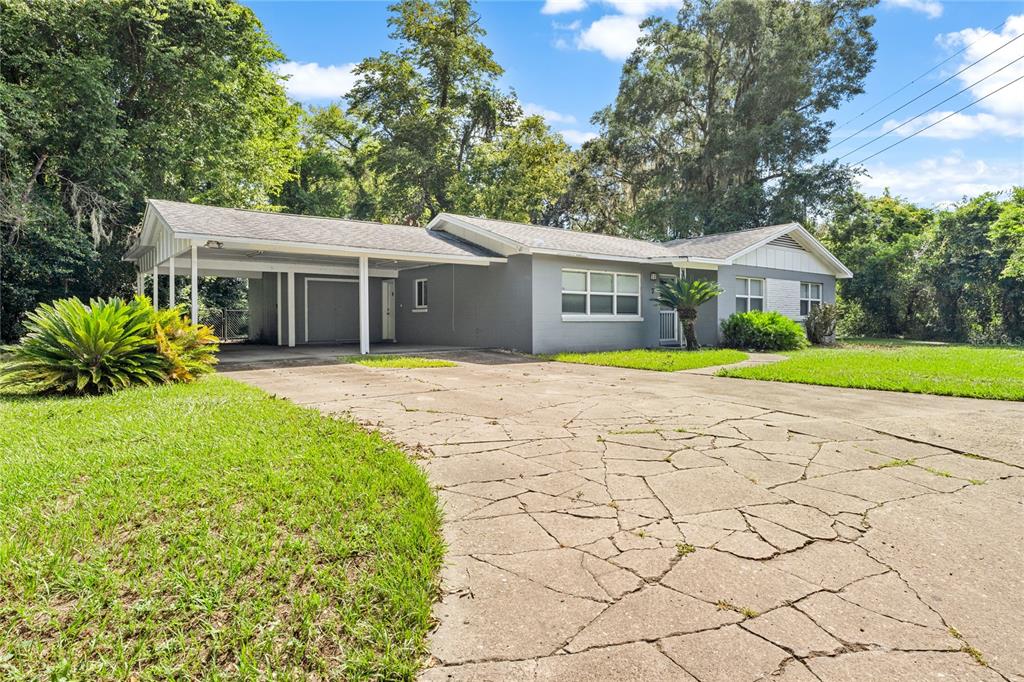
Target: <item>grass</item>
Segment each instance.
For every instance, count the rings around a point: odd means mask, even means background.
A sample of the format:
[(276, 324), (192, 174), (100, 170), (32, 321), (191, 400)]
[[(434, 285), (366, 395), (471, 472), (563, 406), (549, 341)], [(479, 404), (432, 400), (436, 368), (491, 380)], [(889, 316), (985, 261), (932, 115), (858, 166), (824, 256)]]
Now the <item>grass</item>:
[(941, 395), (1008, 400), (1024, 400), (1024, 349), (1003, 347), (976, 347), (960, 345), (929, 344), (888, 340), (880, 342), (867, 340), (844, 343), (836, 348), (815, 348), (788, 353), (788, 360), (754, 367), (721, 370), (718, 375), (740, 378)]
[(213, 377), (195, 384), (133, 389), (102, 397), (68, 399), (0, 396), (0, 604), (0, 679), (269, 679), (412, 679), (422, 658), (443, 550), (437, 502), (422, 472), (396, 446), (348, 421), (331, 419), (225, 378)]
[(348, 362), (368, 367), (381, 368), (398, 368), (405, 369), (451, 367), (457, 366), (456, 362), (434, 358), (383, 355), (367, 357), (353, 356), (343, 359)]
[(741, 351), (726, 349), (709, 349), (690, 352), (676, 349), (636, 349), (628, 350), (586, 353), (563, 353), (546, 356), (550, 360), (569, 363), (627, 368), (669, 372), (736, 363), (744, 360), (749, 356)]

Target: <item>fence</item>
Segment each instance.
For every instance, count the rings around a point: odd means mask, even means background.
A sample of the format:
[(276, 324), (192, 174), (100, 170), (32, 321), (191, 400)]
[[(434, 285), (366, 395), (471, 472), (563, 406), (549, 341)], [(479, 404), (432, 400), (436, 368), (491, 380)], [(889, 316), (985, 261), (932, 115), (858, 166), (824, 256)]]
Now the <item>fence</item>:
[(222, 340), (243, 340), (249, 338), (249, 309), (225, 309), (204, 309), (200, 311), (200, 322), (213, 328), (215, 334)]

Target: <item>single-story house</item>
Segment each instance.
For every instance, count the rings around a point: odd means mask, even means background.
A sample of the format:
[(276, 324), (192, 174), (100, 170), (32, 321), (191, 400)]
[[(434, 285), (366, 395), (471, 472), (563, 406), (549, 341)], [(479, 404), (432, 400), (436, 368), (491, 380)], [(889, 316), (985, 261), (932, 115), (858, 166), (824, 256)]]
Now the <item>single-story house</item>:
[[(535, 353), (679, 345), (681, 336), (674, 312), (663, 310), (652, 300), (657, 281), (680, 277), (716, 280), (724, 293), (700, 308), (696, 333), (701, 344), (717, 344), (720, 322), (736, 311), (773, 309), (799, 321), (816, 302), (834, 302), (837, 278), (850, 278), (853, 273), (797, 222), (661, 243), (445, 213), (436, 216), (425, 228), (341, 219), (224, 208), (149, 199), (140, 236), (124, 257), (136, 264), (140, 292), (144, 275), (169, 274), (249, 278), (250, 339), (281, 345), (358, 342), (364, 354), (372, 343), (394, 342), (512, 349)], [(192, 315), (197, 316), (196, 286), (192, 286)], [(153, 277), (154, 299), (159, 278)]]

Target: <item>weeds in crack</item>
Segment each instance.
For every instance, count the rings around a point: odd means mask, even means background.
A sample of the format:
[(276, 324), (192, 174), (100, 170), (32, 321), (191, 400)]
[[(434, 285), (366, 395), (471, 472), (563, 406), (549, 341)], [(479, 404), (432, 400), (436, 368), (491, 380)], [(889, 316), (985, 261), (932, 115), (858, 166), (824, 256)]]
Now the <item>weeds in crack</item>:
[(968, 479), (968, 482), (972, 485), (982, 485), (986, 482), (985, 481), (981, 479)]
[(678, 556), (684, 557), (695, 552), (696, 551), (696, 547), (690, 544), (684, 542), (680, 542), (676, 544), (676, 548)]
[(873, 469), (881, 469), (893, 467), (897, 467), (910, 466), (914, 464), (915, 460), (911, 459), (893, 459), (888, 462), (871, 467)]
[(921, 467), (926, 471), (935, 475), (942, 477), (949, 478), (953, 478), (951, 473), (939, 470), (929, 467)]
[(961, 644), (961, 651), (970, 655), (980, 666), (988, 667), (988, 665), (980, 651), (968, 643), (960, 632), (955, 627), (949, 627), (949, 634), (959, 641)]

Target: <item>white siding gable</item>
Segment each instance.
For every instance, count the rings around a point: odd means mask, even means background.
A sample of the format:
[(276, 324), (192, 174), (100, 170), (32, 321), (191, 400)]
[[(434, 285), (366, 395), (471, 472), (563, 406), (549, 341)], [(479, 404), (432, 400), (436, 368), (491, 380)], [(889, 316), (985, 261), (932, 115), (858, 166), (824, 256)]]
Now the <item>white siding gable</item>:
[(768, 278), (766, 284), (767, 296), (765, 306), (767, 310), (776, 311), (787, 317), (794, 319), (800, 319), (800, 282), (796, 280), (787, 280)]
[(800, 248), (773, 245), (769, 243), (735, 259), (734, 264), (821, 274), (833, 274), (832, 269), (828, 267), (819, 258)]

